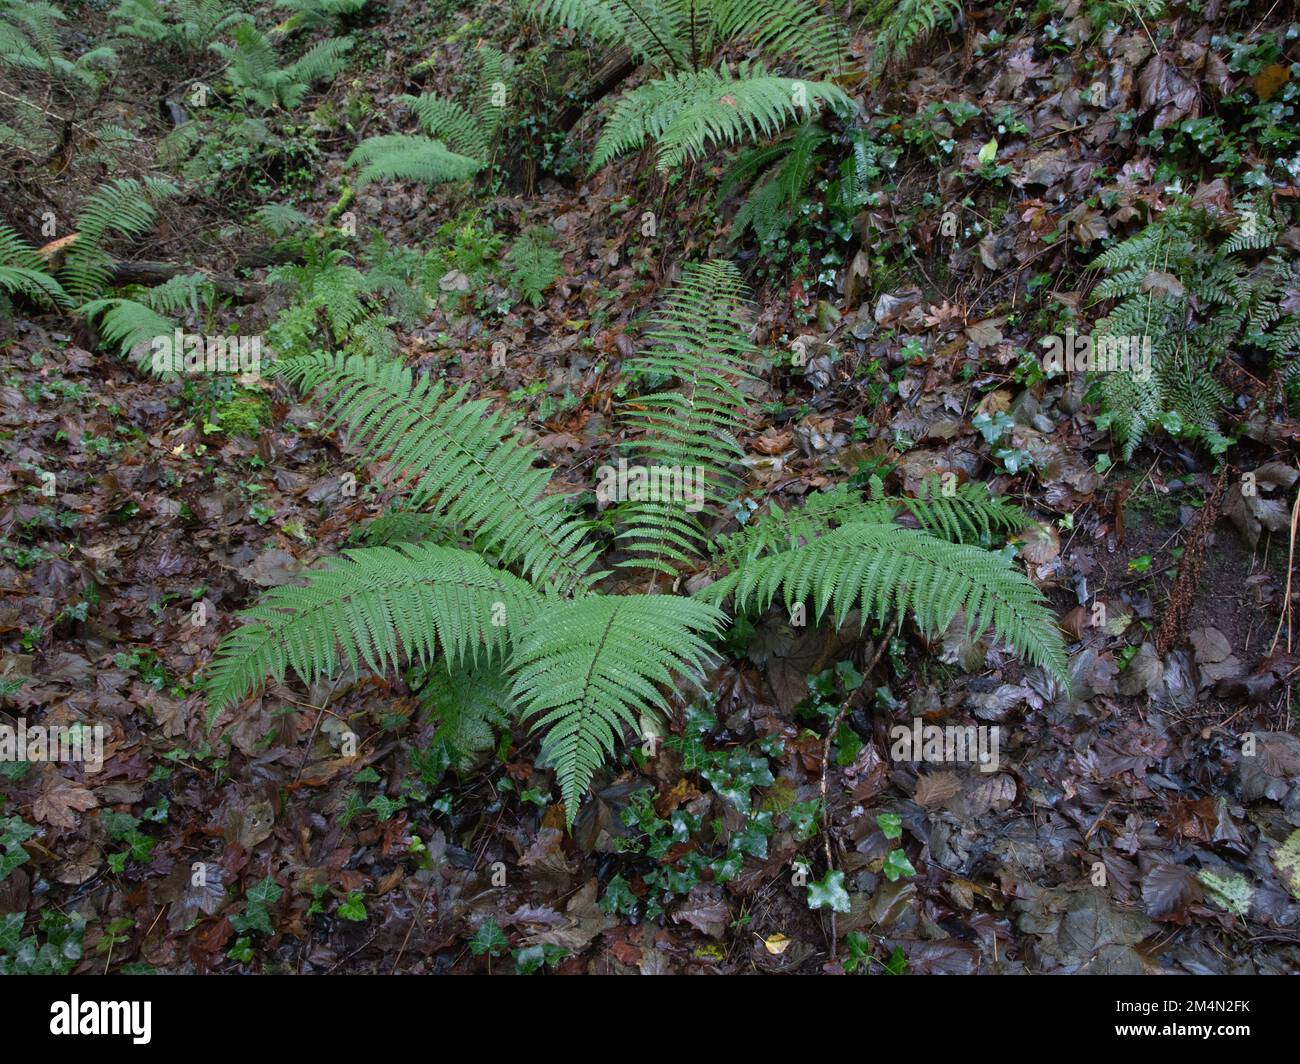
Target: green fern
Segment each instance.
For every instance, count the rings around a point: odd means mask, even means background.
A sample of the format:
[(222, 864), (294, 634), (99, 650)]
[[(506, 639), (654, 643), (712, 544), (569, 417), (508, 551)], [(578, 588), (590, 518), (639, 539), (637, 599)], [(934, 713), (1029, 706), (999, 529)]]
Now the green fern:
[(27, 243), (20, 235), (7, 225), (0, 223), (0, 292), (6, 296), (19, 294), (40, 305), (51, 307), (67, 307), (72, 300), (56, 279), (46, 271), (46, 264), (36, 249)]
[[(67, 18), (59, 7), (36, 0), (0, 0), (0, 69), (10, 69), (22, 74), (43, 74), (56, 81), (75, 86), (95, 87), (100, 83), (103, 69), (111, 65), (116, 56), (114, 50), (108, 45), (98, 46), (72, 59), (68, 58), (59, 37), (60, 28)], [(43, 111), (39, 105), (23, 97), (19, 101), (28, 107)]]
[(835, 21), (826, 17), (812, 0), (558, 0), (543, 0), (536, 13), (541, 21), (562, 25), (603, 43), (628, 47), (639, 59), (662, 70), (698, 69), (726, 44), (750, 44), (773, 60), (789, 59), (813, 75), (823, 76), (838, 68), (844, 48), (841, 29)]
[(494, 747), (496, 731), (509, 726), (515, 715), (515, 705), (510, 677), (499, 658), (489, 658), (479, 662), (453, 665), (443, 660), (420, 672), (417, 696), (424, 711), (439, 723), (430, 745), (445, 748), (451, 763), (462, 769), (468, 768), (477, 755)]
[(278, 107), (291, 109), (297, 106), (314, 83), (334, 77), (346, 64), (346, 53), (354, 46), (351, 37), (328, 39), (312, 46), (297, 60), (283, 67), (279, 66), (278, 57), (270, 38), (250, 21), (236, 24), (231, 33), (233, 46), (217, 41), (210, 46), (227, 64), (227, 77), (237, 96), (270, 111)]
[(361, 167), (358, 186), (380, 179), (413, 180), (429, 184), (466, 180), (490, 163), (493, 142), (502, 117), (512, 81), (511, 65), (501, 51), (481, 43), (476, 51), (477, 74), (468, 105), (432, 94), (400, 97), (398, 101), (410, 109), (427, 135), (388, 134), (370, 138), (356, 147), (347, 164)]
[(198, 51), (206, 48), (218, 37), (239, 23), (249, 20), (250, 16), (233, 8), (224, 0), (121, 0), (110, 13), (117, 34), (154, 45), (166, 45), (185, 51)]
[(1130, 372), (1097, 373), (1094, 383), (1103, 408), (1097, 424), (1110, 429), (1127, 460), (1154, 427), (1163, 426), (1174, 434), (1203, 441), (1217, 454), (1229, 445), (1218, 419), (1231, 394), (1215, 377), (1216, 368), (1232, 349), (1254, 347), (1270, 353), (1283, 372), (1300, 331), (1300, 313), (1282, 311), (1283, 295), (1292, 284), (1290, 264), (1275, 253), (1252, 267), (1249, 256), (1271, 247), (1283, 226), (1264, 200), (1241, 207), (1237, 229), (1225, 239), (1216, 238), (1214, 219), (1183, 201), (1175, 204), (1133, 236), (1108, 249), (1095, 260), (1106, 275), (1093, 291), (1094, 301), (1115, 300), (1116, 304), (1097, 324), (1090, 339), (1095, 351), (1113, 342), (1150, 350), (1152, 374), (1145, 380)]
[(718, 604), (733, 595), (737, 610), (766, 609), (779, 594), (788, 611), (809, 600), (816, 619), (828, 613), (841, 625), (851, 609), (860, 609), (864, 625), (868, 616), (882, 621), (892, 613), (911, 612), (921, 630), (933, 635), (943, 632), (961, 610), (967, 631), (977, 636), (987, 629), (1022, 656), (1068, 685), (1067, 665), (1063, 645), (1040, 591), (1023, 575), (1010, 568), (1006, 558), (977, 547), (942, 540), (926, 532), (891, 523), (850, 521), (805, 543), (754, 559), (704, 589), (699, 597)]
[[(124, 353), (151, 342), (158, 337), (171, 337), (176, 327), (175, 323), (144, 303), (125, 298), (105, 298), (86, 302), (77, 312), (88, 321), (98, 321), (98, 329), (101, 339)], [(142, 368), (148, 367), (151, 361), (146, 357), (139, 362)]]
[(613, 752), (625, 728), (639, 729), (641, 715), (665, 710), (668, 701), (660, 686), (670, 684), (674, 673), (690, 677), (698, 676), (710, 656), (709, 642), (719, 637), (722, 613), (712, 606), (679, 596), (593, 596), (543, 607), (518, 636), (510, 658), (514, 698), (534, 730), (545, 730), (540, 760), (556, 769), (570, 826), (594, 773)]
[[(736, 384), (751, 377), (747, 367), (757, 352), (737, 326), (745, 301), (745, 288), (737, 268), (729, 262), (715, 261), (689, 266), (667, 297), (647, 354), (628, 362), (628, 374), (655, 380), (672, 379), (678, 387), (641, 396), (629, 402), (623, 418), (634, 438), (630, 455), (643, 469), (672, 471), (684, 481), (688, 474), (701, 502), (724, 503), (736, 495), (736, 484), (728, 466), (744, 457), (736, 436), (746, 421), (747, 402)], [(628, 502), (618, 510), (623, 526), (618, 539), (633, 557), (622, 565), (643, 566), (674, 575), (674, 564), (683, 564), (699, 554), (705, 534), (698, 517), (684, 506), (686, 500), (660, 494)]]
[(507, 565), (518, 564), (526, 575), (541, 585), (552, 584), (566, 591), (589, 586), (596, 547), (583, 544), (585, 525), (573, 517), (567, 497), (546, 494), (551, 472), (534, 467), (538, 452), (517, 442), (509, 433), (516, 419), (491, 412), (487, 401), (468, 401), (465, 387), (452, 394), (443, 384), (395, 362), (358, 356), (318, 354), (282, 362), (279, 373), (307, 390), (318, 386), (335, 422), (353, 424), (358, 441), (373, 459), (388, 453), (393, 474), (410, 480), (412, 509), (433, 502), (450, 522), (474, 531), (480, 544)]
[(770, 76), (761, 62), (742, 62), (734, 75), (725, 64), (715, 68), (716, 59), (727, 45), (748, 44), (774, 62), (791, 64), (817, 79), (839, 67), (844, 48), (838, 23), (824, 16), (811, 0), (571, 0), (545, 0), (537, 12), (542, 21), (561, 24), (605, 43), (623, 45), (661, 74), (627, 93), (617, 103), (593, 155), (592, 170), (652, 139), (659, 143), (659, 169), (666, 171), (704, 154), (708, 147), (774, 135), (798, 117), (808, 117), (825, 106), (847, 113), (853, 105), (845, 93), (830, 81)]
[(878, 70), (903, 60), (914, 45), (930, 36), (941, 26), (952, 27), (960, 20), (962, 11), (959, 0), (877, 0), (868, 15), (880, 27), (874, 42), (873, 62)]
[(512, 626), (526, 622), (544, 601), (526, 581), (491, 566), (474, 552), (426, 544), (351, 549), (322, 569), (305, 573), (306, 585), (277, 587), (243, 615), (249, 621), (230, 635), (217, 651), (206, 684), (212, 716), (256, 689), (268, 674), (281, 683), (290, 669), (306, 684), (333, 673), (341, 666), (382, 672), (408, 661), (428, 665), (438, 657), (452, 663), (475, 662), (506, 647), (507, 624), (493, 624), (494, 618), (505, 617)]
[(388, 134), (367, 139), (357, 146), (347, 160), (348, 167), (360, 167), (356, 184), (359, 188), (377, 180), (409, 180), (429, 184), (466, 180), (483, 168), (481, 161), (451, 152), (442, 142), (425, 137), (400, 134)]
[(310, 30), (317, 29), (329, 24), (334, 20), (358, 13), (368, 5), (371, 0), (275, 0), (275, 6), (288, 9), (293, 12), (278, 29), (286, 33), (301, 28)]
[(81, 303), (101, 294), (111, 277), (112, 260), (104, 245), (112, 234), (127, 237), (139, 236), (153, 226), (157, 203), (176, 194), (177, 188), (168, 181), (150, 177), (139, 181), (132, 179), (117, 179), (101, 185), (85, 202), (76, 220), (76, 239), (69, 245), (63, 267), (59, 272), (60, 281), (71, 297)]
[(768, 75), (761, 65), (742, 62), (734, 74), (728, 68), (667, 75), (631, 90), (619, 101), (597, 144), (592, 163), (593, 170), (615, 157), (640, 148), (650, 138), (658, 144), (658, 168), (664, 172), (705, 154), (710, 145), (723, 145), (775, 135), (792, 121), (826, 106), (843, 111), (851, 109), (852, 103), (843, 91), (831, 83), (806, 81)]
[(563, 261), (559, 253), (551, 246), (553, 235), (551, 231), (543, 227), (532, 227), (524, 232), (513, 244), (507, 257), (511, 267), (510, 283), (519, 293), (521, 298), (536, 307), (541, 306), (544, 292), (560, 274)]

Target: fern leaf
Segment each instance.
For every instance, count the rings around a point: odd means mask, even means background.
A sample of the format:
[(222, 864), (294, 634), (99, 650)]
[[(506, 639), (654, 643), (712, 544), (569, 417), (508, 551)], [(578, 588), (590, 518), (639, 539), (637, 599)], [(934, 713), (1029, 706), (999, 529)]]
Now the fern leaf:
[(223, 639), (205, 678), (212, 718), (256, 689), (268, 675), (281, 683), (290, 669), (306, 684), (334, 673), (340, 666), (384, 672), (408, 661), (429, 665), (438, 654), (453, 664), (478, 660), (486, 654), (504, 651), (509, 630), (522, 628), (541, 605), (543, 599), (523, 580), (489, 565), (475, 552), (427, 544), (409, 544), (398, 547), (372, 547), (347, 551), (324, 568), (305, 573), (306, 585), (275, 587), (243, 615), (247, 622)]
[(696, 678), (710, 657), (709, 641), (718, 637), (722, 614), (715, 608), (698, 601), (671, 596), (591, 596), (543, 607), (516, 638), (510, 660), (514, 696), (534, 731), (544, 731), (541, 758), (556, 769), (570, 827), (589, 783), (626, 728), (638, 728), (640, 714), (666, 709), (668, 699), (659, 686), (671, 684), (674, 673)]
[[(750, 377), (747, 365), (757, 352), (737, 324), (745, 303), (745, 286), (734, 264), (717, 260), (688, 266), (679, 282), (669, 292), (646, 354), (627, 363), (627, 372), (653, 379), (671, 378), (679, 387), (641, 396), (630, 402), (623, 419), (635, 437), (631, 453), (653, 481), (651, 497), (633, 501), (619, 512), (625, 525), (618, 538), (634, 557), (628, 564), (673, 572), (672, 563), (683, 563), (698, 553), (704, 532), (688, 505), (725, 502), (737, 491), (727, 466), (744, 456), (735, 436), (746, 421), (747, 402), (736, 383)], [(660, 482), (665, 474), (681, 486), (676, 497)], [(688, 478), (695, 498), (682, 498)]]
[(369, 138), (357, 146), (349, 157), (347, 165), (360, 167), (356, 186), (361, 187), (373, 181), (386, 179), (419, 181), (428, 184), (465, 180), (477, 173), (484, 165), (480, 160), (452, 152), (442, 142), (425, 137), (399, 134), (389, 134)]
[(554, 583), (565, 591), (589, 585), (596, 547), (584, 544), (585, 524), (574, 518), (567, 496), (545, 494), (551, 473), (533, 466), (538, 452), (519, 443), (510, 433), (515, 420), (492, 412), (485, 400), (468, 401), (466, 387), (450, 394), (442, 382), (419, 376), (400, 363), (352, 355), (319, 353), (282, 362), (279, 372), (305, 389), (319, 387), (335, 422), (351, 423), (366, 453), (374, 459), (389, 453), (393, 474), (413, 480), (412, 507), (436, 501), (442, 514), (457, 526), (475, 530), (481, 544), (508, 565), (516, 563), (537, 583)]
[(884, 523), (850, 523), (793, 549), (752, 560), (703, 590), (699, 597), (717, 603), (734, 594), (736, 609), (766, 608), (779, 593), (787, 610), (808, 599), (817, 618), (829, 611), (839, 625), (852, 608), (883, 621), (891, 612), (911, 612), (922, 629), (931, 635), (944, 631), (960, 609), (964, 614), (967, 630), (977, 635), (991, 627), (996, 636), (1025, 658), (1068, 684), (1067, 664), (1062, 641), (1041, 593), (1024, 575), (1012, 569), (1002, 556), (973, 546), (945, 542), (922, 531)]

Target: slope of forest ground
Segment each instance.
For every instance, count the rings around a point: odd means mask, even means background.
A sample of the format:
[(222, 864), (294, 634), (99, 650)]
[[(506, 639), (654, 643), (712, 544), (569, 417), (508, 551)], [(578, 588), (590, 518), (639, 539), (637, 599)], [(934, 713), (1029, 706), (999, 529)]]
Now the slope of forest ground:
[[(718, 193), (732, 150), (656, 171), (650, 148), (587, 171), (609, 99), (588, 91), (612, 60), (506, 4), (376, 1), (340, 23), (356, 42), (341, 73), (295, 106), (266, 110), (264, 144), (236, 130), (220, 61), (138, 47), (79, 108), (53, 153), (6, 148), (4, 219), (37, 246), (47, 211), (63, 226), (104, 179), (167, 173), (181, 183), (148, 233), (112, 246), (117, 261), (180, 264), (223, 280), (222, 326), (269, 337), (291, 298), (272, 270), (304, 253), (251, 218), (268, 203), (294, 207), (352, 263), (389, 273), (397, 356), (522, 416), (520, 432), (545, 454), (554, 492), (577, 494), (595, 518), (594, 476), (622, 435), (623, 363), (641, 348), (657, 304), (688, 262), (721, 257), (736, 262), (754, 294), (743, 328), (755, 345), (741, 497), (711, 531), (842, 482), (912, 495), (945, 471), (1022, 506), (1035, 520), (1013, 538), (1016, 559), (1049, 599), (1068, 648), (1071, 689), (957, 626), (928, 639), (915, 625), (801, 624), (774, 607), (730, 635), (699, 689), (677, 689), (665, 735), (646, 755), (634, 743), (597, 776), (572, 825), (530, 730), (518, 722), (468, 763), (448, 764), (408, 675), (368, 673), (277, 684), (210, 719), (199, 676), (257, 595), (349, 547), (404, 491), (301, 391), (277, 378), (158, 380), (115, 351), (86, 320), (17, 301), (0, 328), (0, 721), (107, 726), (103, 771), (53, 764), (0, 765), (0, 955), (18, 970), (97, 972), (455, 972), (1296, 973), (1300, 949), (1300, 741), (1290, 703), (1296, 441), (1300, 432), (1269, 365), (1237, 356), (1222, 365), (1224, 447), (1156, 425), (1126, 461), (1081, 374), (1045, 375), (1041, 339), (1097, 320), (1095, 258), (1183, 197), (1226, 220), (1261, 193), (1278, 216), (1278, 254), (1295, 262), (1300, 39), (1289, 4), (1178, 3), (1146, 20), (1122, 3), (974, 4), (882, 73), (842, 79), (870, 136), (862, 201), (844, 211), (830, 189), (850, 139), (836, 126), (792, 225), (767, 244), (733, 229), (745, 192)], [(460, 184), (379, 181), (357, 188), (346, 158), (364, 137), (410, 129), (400, 94), (464, 89), (483, 40), (515, 60), (515, 83), (495, 166)], [(923, 722), (999, 727), (999, 769), (891, 760), (891, 726)], [(66, 4), (70, 54), (112, 35), (108, 8)], [(177, 101), (211, 125), (175, 159), (159, 154)], [(869, 69), (875, 30), (858, 10), (844, 48), (855, 68)], [(603, 589), (646, 591), (651, 574), (619, 567)], [(195, 81), (216, 87), (201, 108), (185, 101)], [(88, 133), (108, 123), (131, 132), (120, 144)], [(678, 578), (691, 591), (714, 575), (702, 565)], [(23, 73), (8, 69), (0, 88), (22, 92)], [(529, 271), (521, 244), (554, 268)], [(1294, 271), (1282, 307), (1300, 310)]]

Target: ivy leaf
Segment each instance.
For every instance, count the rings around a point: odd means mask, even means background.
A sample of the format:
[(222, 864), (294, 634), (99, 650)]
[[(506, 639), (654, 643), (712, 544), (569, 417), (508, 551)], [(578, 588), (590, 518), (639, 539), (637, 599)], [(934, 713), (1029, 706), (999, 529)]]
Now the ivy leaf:
[(906, 856), (905, 852), (901, 849), (894, 849), (886, 856), (883, 867), (884, 873), (891, 882), (897, 881), (900, 877), (916, 875), (916, 871)]
[(891, 840), (900, 839), (902, 832), (902, 824), (901, 815), (894, 813), (883, 813), (876, 816), (876, 822), (886, 839)]
[(488, 918), (480, 926), (478, 930), (469, 943), (470, 950), (476, 956), (487, 954), (493, 957), (503, 956), (509, 950), (509, 942), (502, 930), (493, 919)]
[(850, 900), (845, 885), (845, 877), (843, 871), (829, 871), (821, 882), (814, 881), (808, 882), (808, 905), (810, 909), (831, 908), (834, 912), (845, 913), (850, 912)]

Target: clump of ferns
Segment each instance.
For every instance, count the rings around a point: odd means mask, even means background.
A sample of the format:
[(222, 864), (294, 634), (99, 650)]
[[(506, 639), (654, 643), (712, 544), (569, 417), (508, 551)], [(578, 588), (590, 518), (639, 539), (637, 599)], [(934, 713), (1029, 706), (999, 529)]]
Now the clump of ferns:
[[(270, 676), (278, 683), (417, 666), (424, 670), (421, 697), (452, 747), (469, 757), (500, 728), (521, 724), (542, 737), (537, 765), (554, 769), (570, 825), (589, 786), (629, 732), (637, 735), (668, 710), (683, 681), (700, 681), (727, 626), (726, 604), (739, 612), (805, 603), (810, 621), (909, 614), (926, 632), (942, 632), (959, 616), (972, 634), (987, 631), (1066, 684), (1064, 647), (1040, 591), (1003, 555), (976, 545), (984, 535), (1018, 526), (1024, 516), (974, 489), (938, 498), (899, 500), (840, 491), (812, 495), (798, 512), (770, 514), (730, 539), (713, 559), (718, 578), (693, 597), (671, 592), (681, 576), (708, 563), (710, 551), (696, 516), (659, 498), (631, 500), (617, 520), (623, 587), (645, 587), (659, 577), (663, 593), (614, 593), (588, 518), (569, 496), (555, 492), (539, 451), (513, 433), (517, 418), (390, 357), (318, 351), (278, 363), (276, 373), (320, 397), (334, 425), (345, 426), (364, 459), (387, 461), (386, 483), (405, 486), (408, 505), (374, 523), (364, 545), (304, 572), (302, 583), (274, 589), (244, 614), (245, 623), (224, 639), (206, 673), (211, 720), (232, 712)], [(742, 314), (743, 284), (733, 264), (715, 261), (689, 266), (666, 299), (637, 374), (655, 389), (629, 399), (625, 420), (638, 462), (700, 467), (714, 506), (724, 505), (740, 488), (732, 468), (749, 407), (739, 386), (751, 348), (735, 324)]]

